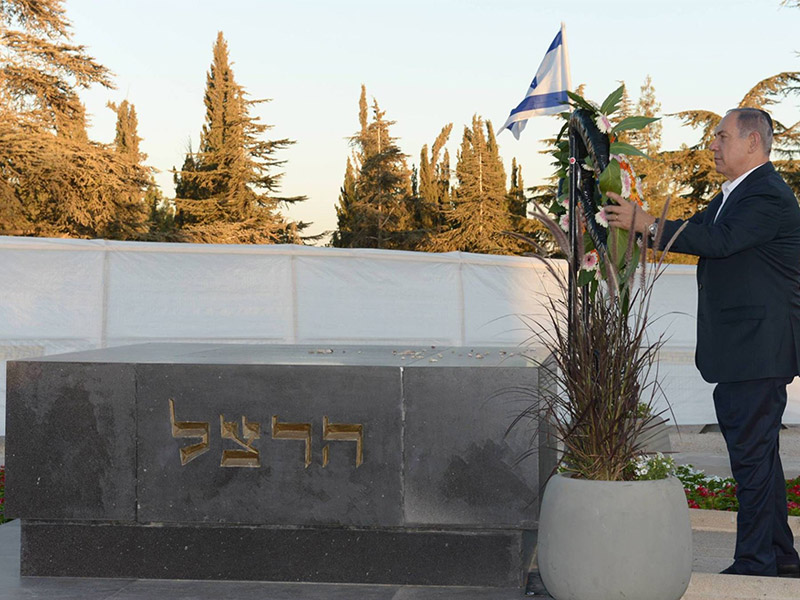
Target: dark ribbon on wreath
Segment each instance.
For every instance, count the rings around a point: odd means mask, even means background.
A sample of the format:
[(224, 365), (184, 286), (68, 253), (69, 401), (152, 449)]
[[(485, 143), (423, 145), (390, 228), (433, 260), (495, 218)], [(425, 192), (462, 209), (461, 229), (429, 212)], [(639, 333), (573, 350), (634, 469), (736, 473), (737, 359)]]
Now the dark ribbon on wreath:
[[(599, 203), (601, 196), (597, 180), (609, 162), (610, 146), (608, 137), (600, 132), (591, 113), (583, 109), (577, 109), (572, 114), (568, 123), (569, 143), (569, 180), (570, 184), (569, 197), (569, 235), (571, 260), (569, 282), (570, 287), (569, 300), (572, 306), (577, 290), (577, 277), (583, 256), (583, 241), (579, 225), (580, 220), (584, 222), (586, 229), (596, 248), (600, 259), (598, 268), (603, 268), (606, 262), (608, 232), (596, 222), (595, 216), (600, 207)], [(584, 168), (587, 157), (591, 159), (592, 169)], [(572, 319), (572, 308), (568, 311)]]

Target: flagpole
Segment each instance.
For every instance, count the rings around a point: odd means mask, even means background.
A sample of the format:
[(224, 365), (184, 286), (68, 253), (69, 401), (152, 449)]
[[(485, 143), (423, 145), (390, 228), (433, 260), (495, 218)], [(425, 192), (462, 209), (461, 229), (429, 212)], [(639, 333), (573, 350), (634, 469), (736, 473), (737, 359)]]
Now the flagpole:
[(580, 265), (582, 240), (579, 239), (579, 231), (578, 180), (579, 173), (578, 140), (577, 133), (571, 125), (568, 129), (569, 139), (569, 240), (570, 252), (568, 268), (568, 339), (571, 340), (576, 317), (577, 289), (577, 276)]

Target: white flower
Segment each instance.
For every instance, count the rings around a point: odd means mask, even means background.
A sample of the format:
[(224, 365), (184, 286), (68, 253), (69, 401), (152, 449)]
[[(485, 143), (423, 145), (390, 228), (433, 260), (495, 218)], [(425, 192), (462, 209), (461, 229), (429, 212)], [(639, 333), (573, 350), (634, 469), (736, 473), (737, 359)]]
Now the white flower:
[(568, 232), (570, 223), (569, 213), (567, 213), (561, 216), (559, 223), (560, 227), (566, 232)]
[(597, 223), (603, 227), (608, 228), (608, 220), (604, 210), (605, 209), (601, 209), (595, 214), (594, 218)]
[(603, 114), (597, 115), (596, 122), (597, 126), (600, 131), (607, 134), (611, 132), (613, 128), (613, 126), (607, 116)]
[(642, 204), (642, 208), (646, 211), (649, 211), (649, 204), (648, 202), (643, 200)]

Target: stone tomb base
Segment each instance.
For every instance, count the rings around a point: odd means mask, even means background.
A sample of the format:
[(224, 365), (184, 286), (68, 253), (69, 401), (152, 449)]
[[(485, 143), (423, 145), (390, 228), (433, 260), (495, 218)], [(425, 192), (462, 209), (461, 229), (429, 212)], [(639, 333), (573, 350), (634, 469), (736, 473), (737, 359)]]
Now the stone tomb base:
[(515, 349), (278, 346), (274, 345), (144, 344), (9, 362), (7, 382), (7, 515), (22, 519), (22, 575), (45, 576), (167, 578), (490, 586), (522, 585), (535, 539), (540, 472), (553, 466), (548, 452), (516, 464), (535, 432), (521, 428), (504, 435), (514, 416), (535, 401), (539, 371)]

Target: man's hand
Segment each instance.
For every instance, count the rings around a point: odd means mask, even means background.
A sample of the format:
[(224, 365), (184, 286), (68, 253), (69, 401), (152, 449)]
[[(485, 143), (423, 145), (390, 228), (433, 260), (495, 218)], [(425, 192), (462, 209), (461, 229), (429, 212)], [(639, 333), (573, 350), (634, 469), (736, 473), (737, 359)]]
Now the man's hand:
[(603, 211), (608, 221), (609, 225), (617, 228), (634, 231), (646, 234), (650, 225), (655, 222), (655, 218), (647, 213), (636, 202), (631, 202), (612, 192), (607, 192), (608, 197), (616, 201), (618, 205), (611, 204), (604, 207)]

